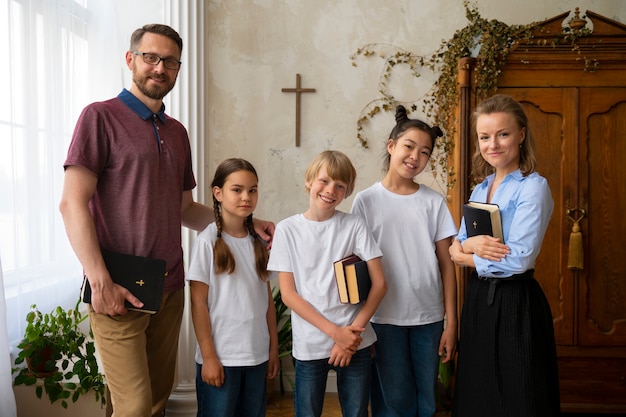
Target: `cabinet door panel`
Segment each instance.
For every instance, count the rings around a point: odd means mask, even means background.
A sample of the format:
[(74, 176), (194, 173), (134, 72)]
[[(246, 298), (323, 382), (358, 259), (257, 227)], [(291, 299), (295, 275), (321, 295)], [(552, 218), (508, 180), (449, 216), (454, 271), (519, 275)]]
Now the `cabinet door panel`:
[(579, 274), (579, 346), (626, 346), (626, 225), (624, 220), (626, 209), (626, 88), (589, 88), (581, 90), (580, 111), (580, 163), (581, 171), (580, 192), (583, 197), (587, 216), (581, 223), (585, 251), (584, 268)]

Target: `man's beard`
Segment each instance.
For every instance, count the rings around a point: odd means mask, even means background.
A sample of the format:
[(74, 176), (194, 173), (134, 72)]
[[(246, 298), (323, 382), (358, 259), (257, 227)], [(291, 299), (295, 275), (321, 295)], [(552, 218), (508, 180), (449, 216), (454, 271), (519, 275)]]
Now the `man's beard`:
[[(175, 78), (173, 82), (169, 82), (164, 85), (153, 85), (152, 87), (148, 87), (148, 80), (151, 78), (147, 76), (141, 76), (133, 71), (133, 81), (138, 88), (141, 93), (150, 98), (156, 100), (160, 100), (168, 94), (173, 88), (175, 84)], [(162, 77), (166, 80), (167, 80), (167, 77)]]

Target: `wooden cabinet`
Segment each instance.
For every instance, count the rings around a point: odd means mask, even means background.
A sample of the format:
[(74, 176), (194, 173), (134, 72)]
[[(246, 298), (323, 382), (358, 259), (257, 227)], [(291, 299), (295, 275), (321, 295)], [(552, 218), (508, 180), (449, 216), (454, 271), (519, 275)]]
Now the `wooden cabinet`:
[[(551, 41), (567, 17), (568, 12), (545, 21), (532, 42), (518, 46), (509, 56), (499, 83), (498, 92), (511, 95), (521, 102), (528, 115), (536, 140), (540, 174), (548, 178), (555, 204), (554, 211), (536, 267), (536, 276), (549, 300), (554, 320), (559, 362), (562, 411), (626, 413), (626, 26), (588, 11), (588, 26), (594, 30), (589, 37), (578, 39), (579, 51), (573, 51), (572, 45), (551, 46)], [(460, 66), (461, 99), (453, 162), (459, 179), (450, 195), (451, 208), (456, 219), (460, 221), (460, 203), (467, 199), (470, 191), (469, 160), (473, 150), (470, 116), (476, 103), (472, 82), (473, 60), (465, 59)], [(585, 214), (579, 221), (583, 237), (584, 265), (580, 270), (568, 269), (568, 250), (573, 218), (580, 217), (583, 209)], [(462, 301), (467, 271), (460, 271), (459, 296)], [(585, 62), (598, 65), (594, 72), (584, 71)]]

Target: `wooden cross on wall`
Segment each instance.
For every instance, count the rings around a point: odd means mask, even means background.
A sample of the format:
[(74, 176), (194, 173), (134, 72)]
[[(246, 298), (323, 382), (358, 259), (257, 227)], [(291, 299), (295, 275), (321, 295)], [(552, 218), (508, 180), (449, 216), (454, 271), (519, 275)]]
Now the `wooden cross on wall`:
[(316, 90), (312, 88), (301, 88), (301, 78), (300, 74), (296, 74), (296, 88), (282, 88), (282, 92), (296, 92), (296, 147), (300, 147), (300, 111), (301, 93), (315, 92)]

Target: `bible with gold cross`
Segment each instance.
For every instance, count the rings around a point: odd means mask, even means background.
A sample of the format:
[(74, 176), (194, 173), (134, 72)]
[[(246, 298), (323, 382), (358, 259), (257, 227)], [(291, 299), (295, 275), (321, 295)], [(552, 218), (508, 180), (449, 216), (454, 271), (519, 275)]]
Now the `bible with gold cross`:
[(463, 215), (468, 238), (478, 235), (489, 235), (500, 239), (500, 243), (505, 243), (504, 241), (501, 218), (500, 214), (500, 210), (497, 204), (473, 202), (469, 201), (463, 205)]
[[(145, 305), (141, 308), (136, 308), (126, 301), (126, 309), (133, 310), (153, 314), (159, 311), (166, 272), (166, 261), (161, 259), (124, 254), (102, 250), (103, 258), (112, 280), (116, 283), (126, 288), (136, 297), (141, 300)], [(91, 289), (87, 277), (85, 277), (83, 283), (81, 291), (81, 297), (84, 303), (91, 303)]]

